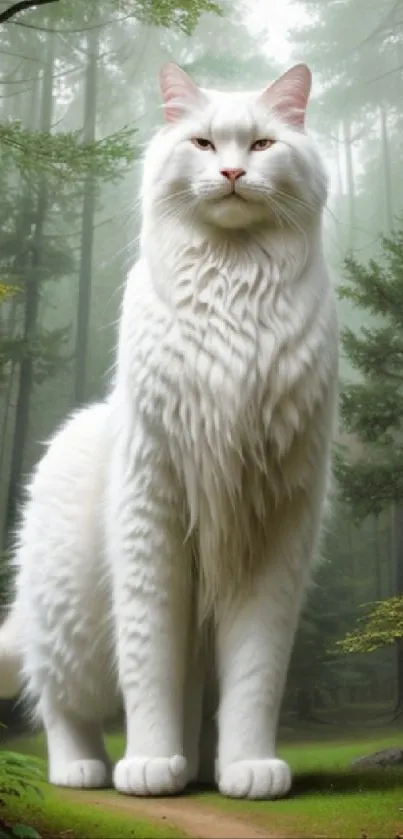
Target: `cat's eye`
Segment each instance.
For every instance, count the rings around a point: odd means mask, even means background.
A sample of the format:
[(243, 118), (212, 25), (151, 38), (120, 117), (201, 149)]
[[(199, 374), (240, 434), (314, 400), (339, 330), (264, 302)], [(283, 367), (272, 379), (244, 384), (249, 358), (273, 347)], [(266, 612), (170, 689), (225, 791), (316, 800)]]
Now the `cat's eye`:
[(198, 148), (202, 150), (211, 150), (215, 151), (215, 148), (212, 142), (204, 138), (198, 137), (193, 137), (192, 139), (191, 137), (191, 142)]
[(253, 144), (252, 142), (251, 149), (253, 151), (261, 151), (265, 150), (269, 148), (274, 144), (274, 140), (267, 138), (257, 139)]

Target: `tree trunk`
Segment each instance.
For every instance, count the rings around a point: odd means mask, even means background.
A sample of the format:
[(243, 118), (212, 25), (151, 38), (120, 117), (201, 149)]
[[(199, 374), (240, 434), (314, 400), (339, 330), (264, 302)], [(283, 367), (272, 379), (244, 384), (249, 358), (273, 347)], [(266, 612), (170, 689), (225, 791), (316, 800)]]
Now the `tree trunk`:
[(344, 191), (343, 184), (343, 128), (342, 124), (339, 124), (337, 132), (338, 136), (335, 145), (335, 159), (337, 175), (337, 195), (342, 196)]
[[(29, 423), (29, 414), (34, 378), (34, 366), (30, 345), (36, 333), (40, 295), (40, 268), (42, 260), (43, 236), (48, 200), (47, 176), (41, 175), (38, 184), (34, 231), (32, 239), (30, 264), (27, 270), (23, 332), (23, 338), (25, 353), (21, 361), (16, 408), (16, 416), (13, 436), (6, 516), (6, 528), (8, 533), (14, 522), (20, 493), (25, 449)], [(47, 35), (45, 60), (42, 81), (40, 130), (50, 132), (52, 125), (53, 97), (54, 41), (54, 34), (50, 31)]]
[(381, 599), (383, 594), (382, 585), (382, 576), (380, 540), (379, 527), (379, 516), (373, 516), (373, 535), (374, 557), (374, 577), (376, 597), (377, 601)]
[(355, 209), (355, 197), (354, 168), (352, 150), (351, 128), (349, 121), (346, 117), (343, 121), (343, 127), (345, 158), (348, 205), (348, 223), (347, 246), (349, 252), (353, 251), (355, 243), (356, 226)]
[[(89, 173), (85, 180), (83, 201), (80, 264), (75, 353), (74, 404), (79, 406), (85, 399), (87, 355), (91, 300), (92, 261), (96, 189), (95, 178)], [(83, 142), (95, 142), (96, 130), (97, 78), (97, 66), (99, 50), (99, 31), (96, 27), (87, 33), (87, 53), (88, 57), (85, 78), (84, 119)]]
[[(397, 506), (395, 510), (394, 521), (395, 574), (395, 594), (399, 596), (403, 596), (403, 506)], [(397, 700), (396, 704), (399, 709), (403, 707), (403, 638), (397, 642), (396, 649), (396, 672), (397, 694)]]
[(380, 106), (381, 142), (382, 166), (383, 174), (384, 196), (385, 230), (385, 234), (390, 235), (393, 229), (393, 205), (392, 190), (391, 175), (390, 152), (388, 130), (387, 115), (385, 108)]
[[(10, 440), (14, 411), (11, 407), (16, 400), (18, 383), (19, 365), (15, 359), (11, 361), (6, 384), (3, 389), (2, 398), (0, 428), (0, 473), (3, 479), (0, 484), (0, 552), (5, 549), (6, 523), (6, 514), (8, 490), (8, 478), (10, 467)], [(20, 176), (20, 186), (21, 198), (15, 226), (15, 240), (18, 244), (19, 249), (16, 253), (13, 268), (16, 286), (21, 286), (27, 272), (27, 262), (28, 252), (27, 243), (34, 219), (32, 209), (33, 198), (31, 185), (27, 176)], [(17, 99), (18, 107), (16, 113), (11, 112), (9, 116), (20, 119), (24, 127), (31, 131), (37, 130), (38, 126), (39, 94), (39, 73), (34, 73), (32, 84), (29, 94)], [(3, 323), (4, 336), (8, 341), (16, 338), (20, 318), (21, 302), (18, 294), (9, 301), (7, 316)], [(26, 69), (24, 64), (20, 72), (24, 76)], [(3, 104), (2, 110), (3, 115), (8, 116)], [(20, 101), (23, 97), (24, 107)]]

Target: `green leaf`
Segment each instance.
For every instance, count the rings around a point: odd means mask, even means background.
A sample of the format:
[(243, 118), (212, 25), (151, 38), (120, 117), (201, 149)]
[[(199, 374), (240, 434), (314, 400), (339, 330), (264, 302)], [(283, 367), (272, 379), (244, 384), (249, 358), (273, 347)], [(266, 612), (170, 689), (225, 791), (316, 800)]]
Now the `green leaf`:
[(370, 606), (366, 605), (364, 608), (369, 609), (368, 614), (359, 619), (354, 630), (346, 634), (344, 638), (336, 643), (336, 651), (347, 653), (365, 653), (372, 652), (386, 645), (394, 644), (403, 637), (403, 596), (397, 596), (381, 601), (377, 601)]

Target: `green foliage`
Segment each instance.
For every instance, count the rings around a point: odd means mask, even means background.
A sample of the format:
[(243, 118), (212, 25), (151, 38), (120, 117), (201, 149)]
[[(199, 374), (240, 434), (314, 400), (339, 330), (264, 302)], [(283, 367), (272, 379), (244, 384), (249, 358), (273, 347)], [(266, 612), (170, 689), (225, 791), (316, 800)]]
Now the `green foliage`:
[[(4, 809), (7, 800), (11, 798), (19, 798), (32, 791), (38, 798), (43, 798), (43, 794), (37, 783), (43, 780), (43, 769), (42, 762), (36, 758), (10, 751), (0, 751), (0, 808)], [(40, 835), (34, 827), (18, 822), (10, 826), (0, 819), (0, 839), (12, 839), (17, 836), (21, 839), (40, 839)]]
[(371, 450), (352, 461), (351, 456), (344, 454), (341, 447), (336, 454), (334, 460), (335, 473), (344, 499), (349, 506), (356, 521), (360, 521), (371, 515), (377, 515), (392, 504), (400, 501), (403, 497), (403, 449), (401, 445), (390, 446), (372, 445)]
[(67, 370), (69, 366), (70, 356), (66, 354), (70, 333), (70, 325), (58, 329), (54, 329), (50, 331), (43, 329), (33, 336), (31, 340), (26, 341), (22, 338), (17, 338), (13, 340), (4, 340), (0, 346), (0, 366), (2, 360), (10, 360), (14, 363), (20, 363), (26, 355), (30, 356), (33, 362), (35, 382), (39, 384), (46, 380)]
[[(360, 442), (360, 448), (353, 455), (340, 446), (335, 457), (336, 474), (345, 501), (350, 505), (356, 519), (361, 520), (372, 514), (377, 515), (394, 504), (401, 505), (403, 501), (403, 230), (399, 229), (393, 236), (381, 238), (381, 257), (364, 265), (349, 257), (345, 264), (347, 283), (342, 286), (341, 295), (366, 314), (368, 323), (357, 332), (346, 328), (342, 332), (342, 345), (345, 353), (360, 377), (359, 382), (346, 384), (341, 392), (340, 407), (344, 428)], [(376, 602), (337, 646), (340, 652), (358, 653), (371, 652), (403, 637), (403, 599), (398, 591), (398, 596)]]
[(132, 15), (139, 21), (152, 25), (179, 29), (187, 34), (191, 34), (195, 27), (201, 14), (207, 12), (220, 13), (220, 4), (211, 0), (183, 0), (179, 3), (175, 0), (117, 0), (116, 5), (123, 14)]
[[(44, 778), (42, 761), (34, 757), (7, 750), (0, 752), (0, 807), (4, 811), (9, 800), (23, 797), (30, 793), (34, 793), (39, 799), (43, 799), (43, 792), (38, 785)], [(13, 839), (13, 837), (21, 839), (41, 839), (40, 833), (32, 826), (18, 822), (9, 825), (0, 818), (0, 839)]]
[(386, 645), (390, 645), (403, 638), (403, 596), (395, 596), (371, 605), (367, 614), (358, 620), (356, 629), (346, 635), (344, 639), (337, 642), (336, 647), (339, 651), (347, 653), (361, 653), (372, 652)]
[[(132, 16), (143, 23), (170, 28), (177, 28), (188, 34), (192, 32), (196, 25), (200, 16), (204, 12), (212, 12), (219, 13), (220, 9), (219, 4), (211, 0), (183, 0), (179, 3), (175, 0), (106, 0), (103, 4), (103, 12), (109, 6), (109, 13), (125, 17)], [(76, 22), (80, 21), (83, 26), (99, 21), (97, 3), (90, 4), (87, 0), (39, 0), (40, 3), (53, 5), (43, 9), (48, 19), (56, 22), (60, 17), (66, 22)], [(15, 14), (20, 13), (19, 4), (10, 0), (10, 8), (16, 6)], [(26, 7), (37, 5), (27, 0)], [(7, 19), (11, 20), (11, 16)]]
[[(348, 702), (368, 702), (375, 667), (378, 682), (384, 680), (389, 685), (385, 692), (389, 694), (390, 684), (393, 679), (393, 656), (388, 653), (379, 661), (369, 661), (363, 656), (358, 660), (341, 655), (336, 643), (351, 629), (360, 613), (360, 604), (374, 600), (390, 592), (389, 585), (390, 516), (385, 513), (376, 521), (368, 519), (358, 525), (353, 522), (348, 505), (334, 502), (321, 547), (322, 558), (316, 570), (298, 628), (287, 683), (284, 708), (284, 722), (296, 717), (305, 721), (323, 719), (328, 715), (338, 719), (346, 717)], [(379, 568), (379, 555), (382, 555), (382, 572)]]
[(10, 285), (4, 283), (0, 283), (0, 305), (11, 297), (17, 292), (16, 288)]
[(301, 618), (293, 651), (287, 685), (286, 702), (296, 713), (300, 719), (309, 719), (317, 707), (332, 704), (332, 697), (338, 685), (346, 681), (348, 667), (340, 664), (340, 660), (332, 648), (351, 618), (352, 609), (349, 594), (351, 587), (350, 579), (340, 571), (335, 580), (334, 563), (329, 561), (323, 561), (316, 574), (314, 583)]
[(0, 751), (0, 771), (2, 782), (0, 789), (0, 804), (3, 802), (1, 796), (7, 795), (18, 796), (29, 790), (30, 790), (40, 797), (43, 795), (38, 785), (38, 781), (43, 781), (43, 766), (42, 761), (34, 757), (17, 753), (12, 751)]
[(345, 327), (341, 336), (343, 350), (360, 377), (359, 382), (346, 384), (341, 392), (340, 407), (344, 429), (359, 438), (363, 445), (359, 455), (347, 457), (344, 449), (340, 448), (336, 456), (336, 472), (344, 498), (352, 507), (357, 519), (373, 513), (377, 514), (392, 503), (403, 501), (403, 230), (399, 229), (395, 235), (381, 240), (381, 256), (379, 260), (372, 259), (367, 265), (361, 265), (356, 259), (348, 258), (345, 263), (347, 282), (341, 288), (341, 295), (367, 315), (368, 323), (357, 332)]
[(81, 132), (59, 132), (54, 134), (46, 132), (32, 132), (25, 129), (16, 121), (0, 125), (0, 154), (3, 146), (13, 152), (13, 164), (22, 173), (37, 172), (41, 171), (59, 179), (68, 180), (72, 178), (79, 179), (88, 174), (107, 180), (114, 180), (123, 174), (124, 168), (135, 159), (136, 154), (133, 142), (136, 130), (126, 128), (95, 143), (83, 143), (80, 139)]
[(393, 236), (381, 238), (382, 256), (382, 262), (371, 259), (367, 265), (362, 265), (355, 259), (350, 257), (345, 260), (345, 265), (348, 283), (340, 286), (340, 296), (346, 298), (375, 315), (383, 315), (393, 320), (399, 328), (403, 328), (403, 291), (401, 278), (403, 263), (403, 228), (396, 230)]
[[(0, 385), (4, 379), (4, 372), (7, 364), (10, 359), (10, 354), (7, 345), (7, 341), (0, 337)], [(1, 307), (15, 295), (19, 292), (16, 287), (4, 282), (0, 282), (0, 318), (1, 316)], [(0, 261), (0, 277), (1, 275), (1, 259)], [(3, 277), (3, 279), (7, 279), (7, 277)], [(1, 235), (0, 240), (1, 242)]]

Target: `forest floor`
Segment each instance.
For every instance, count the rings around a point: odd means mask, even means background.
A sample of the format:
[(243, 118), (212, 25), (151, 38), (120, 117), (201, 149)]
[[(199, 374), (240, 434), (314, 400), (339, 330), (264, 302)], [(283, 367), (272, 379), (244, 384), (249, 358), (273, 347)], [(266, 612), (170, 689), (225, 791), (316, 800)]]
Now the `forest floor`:
[[(112, 791), (80, 791), (56, 789), (42, 781), (38, 782), (43, 798), (28, 789), (22, 796), (4, 795), (2, 789), (8, 782), (7, 776), (0, 775), (0, 801), (4, 820), (12, 824), (18, 822), (34, 826), (44, 839), (76, 839), (84, 836), (88, 839), (101, 839), (112, 836), (116, 839), (169, 839), (177, 837), (192, 837), (196, 839), (302, 839), (309, 837), (323, 839), (394, 839), (403, 835), (403, 769), (358, 772), (350, 769), (350, 763), (355, 758), (389, 746), (402, 744), (402, 730), (390, 727), (375, 729), (344, 729), (338, 726), (320, 726), (292, 734), (288, 732), (280, 744), (279, 755), (289, 761), (294, 773), (293, 793), (285, 800), (273, 802), (251, 802), (226, 799), (215, 791), (194, 789), (177, 798), (134, 799), (121, 796)], [(45, 748), (43, 735), (5, 741), (5, 749), (39, 757), (43, 773)], [(108, 748), (113, 759), (117, 759), (123, 752), (122, 736), (115, 734), (108, 736)]]

